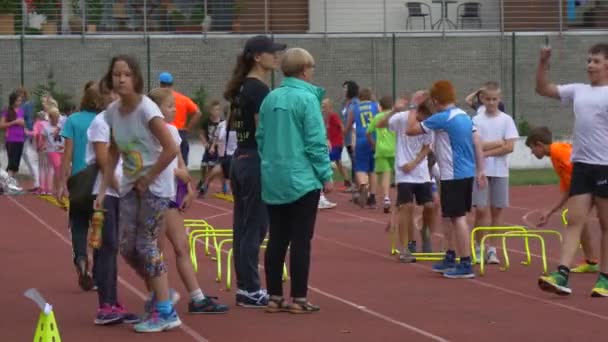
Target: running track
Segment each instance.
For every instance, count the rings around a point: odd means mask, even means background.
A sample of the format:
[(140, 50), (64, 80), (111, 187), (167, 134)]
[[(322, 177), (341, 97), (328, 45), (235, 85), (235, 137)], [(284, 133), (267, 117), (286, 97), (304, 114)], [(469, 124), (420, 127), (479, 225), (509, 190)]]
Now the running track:
[[(573, 275), (571, 282), (575, 295), (565, 298), (543, 293), (537, 288), (536, 279), (542, 270), (539, 257), (534, 257), (532, 266), (521, 266), (523, 243), (510, 241), (512, 269), (501, 273), (497, 267), (489, 267), (485, 276), (470, 280), (449, 280), (429, 271), (430, 263), (398, 264), (388, 254), (388, 237), (384, 232), (388, 216), (381, 212), (354, 208), (345, 194), (333, 193), (329, 197), (340, 204), (338, 208), (319, 213), (314, 241), (309, 296), (312, 302), (321, 306), (322, 312), (312, 315), (266, 314), (261, 311), (234, 307), (234, 292), (224, 292), (222, 285), (215, 283), (215, 264), (200, 253), (198, 277), (205, 293), (219, 296), (221, 302), (231, 304), (230, 314), (194, 316), (186, 314), (187, 293), (179, 281), (174, 266), (170, 267), (171, 284), (183, 295), (177, 308), (184, 323), (180, 329), (162, 334), (135, 334), (130, 326), (97, 327), (92, 324), (97, 301), (95, 292), (84, 293), (78, 289), (72, 264), (65, 212), (32, 196), (0, 197), (1, 230), (0, 255), (4, 269), (1, 274), (3, 312), (0, 316), (0, 336), (2, 341), (24, 341), (32, 339), (39, 310), (21, 294), (28, 288), (36, 287), (53, 305), (63, 341), (246, 341), (540, 341), (597, 340), (604, 335), (608, 317), (607, 301), (587, 296), (597, 275)], [(537, 210), (545, 207), (558, 196), (556, 187), (512, 187), (512, 208), (508, 209), (505, 219), (509, 224), (523, 224), (538, 217)], [(196, 201), (186, 217), (207, 219), (215, 227), (228, 228), (231, 221), (231, 204), (213, 199)], [(136, 311), (141, 309), (144, 293), (143, 283), (120, 260), (119, 296), (124, 305)], [(550, 268), (555, 267), (560, 247), (553, 237), (547, 237)], [(562, 229), (557, 214), (547, 228)], [(538, 246), (532, 242), (532, 253), (539, 254)], [(600, 235), (596, 220), (593, 234)], [(174, 261), (173, 255), (168, 255), (169, 265)]]

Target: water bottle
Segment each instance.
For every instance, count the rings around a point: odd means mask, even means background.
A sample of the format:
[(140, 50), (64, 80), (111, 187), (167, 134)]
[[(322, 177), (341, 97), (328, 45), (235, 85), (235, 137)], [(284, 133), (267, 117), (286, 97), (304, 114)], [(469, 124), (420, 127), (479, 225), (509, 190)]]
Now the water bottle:
[(91, 231), (89, 235), (89, 239), (88, 243), (91, 248), (96, 249), (101, 248), (102, 238), (102, 233), (104, 221), (104, 210), (95, 210), (95, 211), (92, 217), (91, 224)]

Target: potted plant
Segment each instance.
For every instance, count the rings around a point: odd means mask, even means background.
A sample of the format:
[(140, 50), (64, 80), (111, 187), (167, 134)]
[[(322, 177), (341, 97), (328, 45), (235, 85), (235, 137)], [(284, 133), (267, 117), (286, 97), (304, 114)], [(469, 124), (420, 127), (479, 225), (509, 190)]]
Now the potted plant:
[(234, 0), (233, 16), (232, 27), (232, 31), (235, 32), (240, 32), (241, 28), (240, 17), (245, 7), (244, 2), (244, 0)]
[(57, 20), (61, 12), (61, 3), (53, 0), (35, 0), (31, 3), (36, 13), (43, 15), (47, 18), (42, 25), (42, 30), (43, 34), (52, 35), (57, 34)]
[(181, 26), (183, 26), (186, 22), (186, 17), (182, 12), (177, 9), (173, 9), (168, 13), (169, 29), (171, 31), (179, 31)]
[(86, 0), (86, 16), (87, 32), (97, 32), (97, 29), (102, 19), (104, 6), (103, 1), (99, 0)]
[(15, 14), (19, 9), (20, 5), (18, 2), (11, 0), (0, 0), (0, 35), (11, 35), (15, 33)]

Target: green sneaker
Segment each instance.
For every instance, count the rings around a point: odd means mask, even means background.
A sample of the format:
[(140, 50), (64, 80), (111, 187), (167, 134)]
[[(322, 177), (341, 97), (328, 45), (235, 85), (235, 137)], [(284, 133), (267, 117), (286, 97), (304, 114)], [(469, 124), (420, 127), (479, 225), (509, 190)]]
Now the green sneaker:
[(570, 270), (571, 273), (595, 273), (599, 272), (599, 265), (597, 264), (591, 265), (586, 262), (583, 263)]
[(608, 278), (601, 274), (600, 274), (596, 283), (593, 289), (592, 288), (591, 296), (594, 297), (608, 297)]
[(560, 273), (556, 271), (551, 273), (547, 276), (542, 276), (538, 278), (538, 284), (541, 290), (548, 292), (554, 293), (560, 295), (569, 295), (573, 292), (567, 285), (567, 279)]

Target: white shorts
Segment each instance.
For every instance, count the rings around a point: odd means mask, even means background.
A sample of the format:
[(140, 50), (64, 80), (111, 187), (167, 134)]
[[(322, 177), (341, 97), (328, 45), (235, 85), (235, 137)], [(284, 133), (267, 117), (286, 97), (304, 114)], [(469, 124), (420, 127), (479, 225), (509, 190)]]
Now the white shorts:
[(478, 188), (477, 182), (474, 183), (473, 190), (472, 203), (474, 207), (484, 207), (505, 208), (509, 206), (509, 177), (488, 177), (488, 185), (483, 189)]

